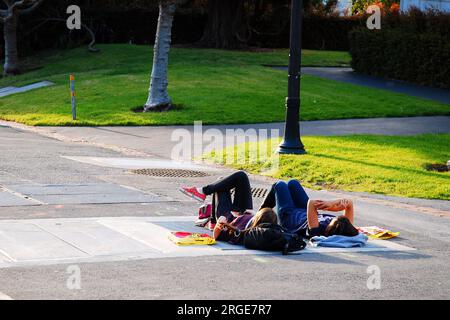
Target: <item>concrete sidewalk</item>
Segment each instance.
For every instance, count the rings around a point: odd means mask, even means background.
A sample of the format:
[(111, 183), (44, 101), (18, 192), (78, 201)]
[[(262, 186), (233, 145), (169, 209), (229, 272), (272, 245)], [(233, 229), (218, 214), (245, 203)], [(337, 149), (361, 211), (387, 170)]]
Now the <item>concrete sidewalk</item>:
[[(138, 167), (154, 167), (156, 162), (158, 166), (181, 166), (175, 163), (171, 165), (167, 160), (171, 158), (171, 150), (177, 142), (171, 139), (172, 132), (177, 129), (183, 129), (192, 134), (194, 130), (193, 126), (134, 127), (32, 127), (17, 123), (0, 120), (0, 127), (5, 127), (18, 132), (32, 132), (64, 142), (74, 143), (107, 149), (122, 154), (122, 159), (86, 157), (66, 157), (67, 159), (99, 166), (131, 169), (134, 163), (138, 162)], [(440, 116), (430, 117), (357, 119), (302, 122), (302, 135), (378, 134), (395, 135), (410, 135), (426, 133), (450, 133), (450, 117)], [(363, 193), (357, 193), (338, 191), (331, 192), (338, 193), (365, 199), (375, 203), (382, 203), (406, 209), (411, 209), (442, 216), (443, 211), (450, 211), (450, 201), (403, 198)], [(203, 132), (213, 128), (224, 132), (228, 129), (278, 129), (283, 132), (283, 123), (268, 123), (264, 124), (240, 125), (203, 126)], [(207, 143), (194, 141), (194, 145), (200, 145), (200, 148), (192, 148), (198, 152), (194, 157), (200, 156), (202, 149)], [(230, 170), (222, 168), (218, 170), (230, 172)], [(191, 165), (187, 165), (191, 170), (196, 168)], [(138, 158), (150, 158), (147, 160)]]
[[(0, 125), (26, 131), (33, 132), (65, 142), (78, 143), (105, 148), (125, 155), (133, 162), (136, 157), (149, 157), (163, 161), (171, 158), (171, 150), (178, 142), (171, 139), (174, 130), (183, 129), (193, 135), (194, 126), (118, 127), (33, 127), (0, 120)], [(450, 116), (435, 116), (431, 117), (387, 118), (311, 121), (301, 122), (302, 135), (322, 135), (326, 136), (356, 134), (407, 135), (412, 135), (428, 133), (445, 133), (450, 134)], [(360, 194), (348, 192), (339, 192), (348, 196), (353, 195), (357, 198), (362, 198), (388, 205), (416, 210), (437, 215), (443, 215), (442, 211), (450, 211), (450, 201), (415, 199), (369, 194)], [(258, 129), (279, 129), (281, 134), (284, 130), (284, 123), (264, 123), (262, 124), (201, 126), (203, 132), (213, 128), (223, 133), (228, 129), (255, 129), (258, 135)], [(198, 157), (202, 154), (202, 150), (209, 143), (204, 141), (193, 141), (193, 156)], [(84, 162), (94, 164), (102, 160), (90, 158)], [(85, 161), (81, 157), (78, 161)]]
[[(163, 126), (121, 127), (117, 126), (113, 127), (32, 127), (0, 120), (0, 126), (8, 126), (34, 132), (65, 141), (86, 142), (94, 143), (100, 146), (114, 146), (118, 150), (127, 151), (131, 155), (150, 155), (163, 158), (170, 158), (172, 147), (178, 143), (170, 138), (175, 129), (183, 129), (192, 134), (194, 130), (194, 126)], [(428, 117), (384, 118), (307, 121), (301, 122), (301, 133), (305, 136), (312, 135), (333, 136), (338, 135), (361, 134), (394, 135), (414, 135), (428, 133), (445, 133), (450, 134), (450, 116), (434, 116)], [(206, 125), (202, 127), (203, 133), (209, 129), (216, 129), (223, 133), (228, 129), (241, 129), (245, 130), (252, 129), (258, 130), (263, 129), (269, 130), (274, 129), (279, 130), (280, 136), (284, 133), (284, 123), (262, 123), (258, 124), (226, 125)], [(193, 156), (200, 156), (198, 152)], [(201, 150), (201, 147), (193, 151)]]

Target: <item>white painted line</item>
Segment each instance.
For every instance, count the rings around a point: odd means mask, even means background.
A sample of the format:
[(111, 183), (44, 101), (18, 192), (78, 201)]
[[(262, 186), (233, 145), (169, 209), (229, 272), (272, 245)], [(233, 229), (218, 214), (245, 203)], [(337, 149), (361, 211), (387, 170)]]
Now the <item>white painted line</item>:
[(6, 252), (1, 249), (0, 250), (0, 263), (15, 262), (17, 262), (17, 260), (16, 260), (12, 257)]
[(0, 300), (13, 300), (11, 297), (1, 292), (0, 293)]

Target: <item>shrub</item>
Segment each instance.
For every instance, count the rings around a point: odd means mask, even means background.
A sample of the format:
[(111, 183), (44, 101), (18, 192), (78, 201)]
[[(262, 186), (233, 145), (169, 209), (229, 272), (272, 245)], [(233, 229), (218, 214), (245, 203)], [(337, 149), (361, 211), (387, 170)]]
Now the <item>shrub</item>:
[(387, 9), (397, 10), (398, 12), (399, 6), (399, 0), (354, 0), (352, 6), (352, 12), (355, 13), (364, 13), (368, 6), (375, 4), (379, 6), (380, 8), (384, 9), (389, 8)]
[(445, 88), (450, 88), (450, 30), (450, 14), (441, 13), (434, 11), (422, 12), (414, 8), (405, 14), (388, 13), (383, 16), (380, 30), (370, 30), (364, 27), (356, 28), (349, 33), (351, 63), (354, 70), (361, 73), (387, 78), (402, 80), (419, 84)]

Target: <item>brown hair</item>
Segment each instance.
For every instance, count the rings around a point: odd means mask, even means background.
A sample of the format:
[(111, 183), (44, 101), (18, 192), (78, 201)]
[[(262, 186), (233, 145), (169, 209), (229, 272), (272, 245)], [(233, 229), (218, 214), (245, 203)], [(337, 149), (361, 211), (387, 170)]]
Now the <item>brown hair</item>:
[(230, 237), (231, 238), (237, 234), (238, 237), (242, 237), (252, 229), (264, 223), (268, 223), (277, 224), (278, 218), (277, 219), (277, 214), (270, 208), (262, 208), (254, 215), (252, 224), (246, 229), (245, 229), (241, 231), (237, 230), (234, 226), (230, 225), (230, 227), (227, 232), (229, 238)]
[(358, 235), (359, 231), (355, 228), (348, 218), (344, 216), (339, 216), (335, 218), (334, 218), (327, 227), (325, 231), (325, 236), (339, 235), (346, 236), (354, 236)]
[(259, 225), (265, 223), (277, 224), (278, 218), (277, 219), (277, 214), (270, 208), (261, 208), (255, 215), (252, 223), (250, 227), (251, 228), (257, 227)]

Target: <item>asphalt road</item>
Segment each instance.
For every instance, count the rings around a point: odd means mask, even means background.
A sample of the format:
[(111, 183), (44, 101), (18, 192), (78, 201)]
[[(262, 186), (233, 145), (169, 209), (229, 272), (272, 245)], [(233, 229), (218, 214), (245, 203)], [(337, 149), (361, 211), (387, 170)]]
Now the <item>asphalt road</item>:
[[(379, 89), (391, 91), (421, 98), (428, 99), (447, 104), (450, 104), (450, 90), (424, 86), (408, 83), (403, 81), (386, 79), (354, 72), (352, 68), (344, 67), (302, 67), (302, 73), (303, 73), (345, 83), (349, 83), (361, 86), (365, 86)], [(287, 67), (277, 66), (276, 69), (287, 70)]]
[[(356, 224), (361, 225), (376, 225), (402, 232), (394, 242), (417, 249), (413, 251), (307, 254), (284, 257), (278, 254), (259, 256), (254, 255), (187, 257), (82, 263), (76, 264), (80, 271), (80, 289), (69, 289), (67, 284), (71, 274), (67, 272), (70, 264), (34, 265), (19, 267), (0, 268), (0, 298), (25, 299), (250, 299), (430, 299), (450, 299), (450, 279), (448, 266), (450, 262), (450, 213), (442, 203), (414, 201), (404, 205), (394, 198), (381, 201), (351, 193), (356, 205)], [(179, 216), (195, 214), (198, 204), (178, 193), (177, 187), (183, 184), (203, 184), (230, 170), (218, 170), (211, 176), (204, 178), (155, 178), (130, 174), (127, 169), (105, 167), (71, 160), (64, 156), (104, 157), (113, 158), (130, 157), (129, 150), (104, 148), (94, 144), (74, 141), (62, 141), (12, 128), (0, 127), (0, 186), (16, 184), (66, 184), (107, 183), (134, 188), (142, 192), (157, 194), (166, 200), (157, 203), (85, 204), (69, 204), (0, 206), (0, 220), (11, 220), (61, 218), (141, 216)], [(380, 289), (370, 290), (367, 285), (369, 265), (380, 269)], [(310, 191), (311, 196), (330, 199), (340, 195), (323, 191)], [(270, 181), (252, 176), (252, 183), (259, 185), (268, 185)], [(141, 153), (140, 158), (152, 158)], [(164, 146), (153, 146), (161, 151)]]

